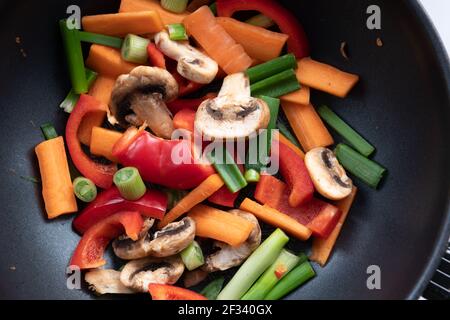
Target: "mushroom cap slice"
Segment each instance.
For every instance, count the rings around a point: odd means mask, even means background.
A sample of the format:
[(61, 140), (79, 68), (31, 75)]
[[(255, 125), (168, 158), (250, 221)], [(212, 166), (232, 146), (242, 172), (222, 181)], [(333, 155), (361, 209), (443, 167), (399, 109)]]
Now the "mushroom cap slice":
[(332, 151), (326, 148), (321, 147), (309, 151), (305, 156), (305, 163), (316, 190), (324, 197), (331, 200), (340, 200), (345, 198), (350, 195), (353, 187), (353, 182), (347, 175), (345, 170), (341, 165)]
[(160, 258), (149, 257), (131, 261), (126, 264), (121, 272), (120, 277), (121, 282), (127, 287), (139, 292), (147, 292), (149, 283), (164, 284), (175, 284), (184, 272), (184, 264), (179, 256), (171, 256), (173, 257)]
[(120, 281), (120, 276), (121, 272), (119, 271), (107, 269), (96, 269), (90, 271), (85, 274), (85, 280), (89, 285), (89, 289), (100, 295), (105, 294), (132, 294), (137, 293), (126, 286)]
[(132, 239), (125, 235), (121, 236), (113, 241), (112, 245), (114, 252), (119, 258), (127, 260), (139, 259), (148, 256), (146, 250), (147, 240), (147, 236), (150, 230), (154, 223), (154, 219), (148, 218), (144, 220), (144, 224), (141, 232), (137, 241), (133, 241)]
[(239, 216), (253, 223), (254, 227), (247, 240), (241, 245), (237, 247), (233, 247), (225, 243), (218, 241), (214, 241), (214, 246), (221, 249), (207, 257), (205, 263), (202, 267), (202, 270), (209, 272), (222, 271), (227, 270), (233, 267), (238, 266), (243, 263), (243, 261), (261, 244), (261, 231), (259, 223), (257, 219), (253, 214), (240, 210), (232, 210), (228, 212)]

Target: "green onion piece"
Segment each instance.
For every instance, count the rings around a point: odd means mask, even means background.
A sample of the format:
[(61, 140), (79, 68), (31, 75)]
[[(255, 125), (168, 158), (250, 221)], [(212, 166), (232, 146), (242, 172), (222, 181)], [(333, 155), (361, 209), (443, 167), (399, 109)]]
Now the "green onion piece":
[[(60, 108), (64, 109), (65, 112), (70, 113), (71, 113), (73, 109), (77, 103), (79, 99), (80, 95), (75, 93), (75, 92), (72, 88), (64, 100), (60, 105)], [(89, 69), (86, 69), (86, 76), (89, 89), (90, 88), (97, 77), (97, 73)]]
[(317, 109), (317, 111), (324, 121), (331, 127), (349, 143), (356, 151), (360, 152), (363, 156), (369, 157), (375, 150), (375, 148), (359, 134), (346, 123), (335, 113), (327, 106), (323, 105)]
[(209, 6), (210, 9), (213, 14), (213, 15), (217, 16), (217, 3), (215, 2), (213, 3)]
[(74, 192), (77, 198), (84, 202), (92, 202), (97, 196), (97, 190), (96, 186), (91, 180), (84, 177), (77, 177), (73, 182), (73, 184)]
[(291, 271), (277, 283), (273, 289), (265, 296), (264, 300), (278, 300), (282, 298), (293, 290), (297, 288), (315, 276), (315, 272), (310, 263), (308, 262), (304, 262), (295, 268)]
[(344, 144), (340, 144), (336, 147), (335, 152), (338, 160), (344, 168), (354, 175), (360, 179), (372, 188), (376, 189), (387, 170), (375, 162), (365, 157), (348, 146)]
[(124, 60), (135, 63), (139, 64), (143, 64), (147, 61), (148, 57), (147, 48), (150, 42), (148, 39), (132, 34), (128, 34), (125, 38), (122, 45), (121, 53)]
[(303, 263), (308, 261), (309, 260), (307, 255), (306, 254), (302, 252), (301, 254), (300, 252), (299, 256), (298, 254), (299, 260), (297, 264), (298, 265), (303, 264)]
[(85, 71), (84, 62), (82, 51), (81, 44), (78, 33), (79, 31), (75, 29), (71, 30), (68, 28), (65, 20), (60, 20), (59, 24), (64, 46), (72, 87), (77, 94), (86, 93), (88, 90), (88, 88)]
[(182, 190), (178, 190), (166, 189), (168, 190), (164, 190), (167, 196), (167, 212), (171, 210), (176, 204), (188, 194), (188, 191)]
[(179, 23), (175, 24), (166, 25), (169, 33), (169, 38), (172, 40), (177, 41), (188, 40), (188, 36), (186, 32), (186, 30), (183, 24)]
[(256, 26), (264, 28), (269, 28), (275, 25), (274, 21), (268, 17), (262, 14), (259, 14), (247, 20), (246, 23)]
[(221, 292), (217, 298), (219, 300), (237, 300), (241, 298), (261, 275), (273, 262), (279, 255), (284, 246), (289, 240), (288, 236), (280, 229), (276, 229), (250, 256), (239, 269)]
[(187, 6), (188, 0), (161, 0), (161, 6), (165, 9), (172, 12), (177, 13), (181, 13), (185, 11)]
[(261, 64), (248, 69), (246, 72), (250, 80), (250, 83), (253, 84), (280, 73), (287, 70), (292, 69), (297, 69), (297, 64), (296, 57), (292, 54), (287, 54), (282, 56)]
[(298, 265), (300, 258), (287, 250), (283, 249), (278, 257), (275, 261), (264, 273), (250, 289), (240, 300), (262, 300), (274, 287), (281, 279), (295, 267)]
[(58, 137), (58, 135), (55, 129), (52, 124), (48, 123), (41, 125), (41, 130), (46, 140), (50, 140)]
[(200, 246), (196, 241), (194, 241), (180, 253), (182, 260), (184, 264), (189, 271), (191, 271), (201, 266), (205, 263), (204, 258), (201, 247)]
[(231, 193), (235, 193), (247, 186), (247, 182), (233, 159), (226, 148), (223, 148), (222, 152), (224, 157), (220, 160), (219, 155), (216, 155), (215, 148), (208, 156), (208, 160), (212, 163), (216, 170), (222, 178), (225, 184)]
[(287, 127), (283, 122), (279, 121), (277, 123), (277, 127), (281, 133), (282, 134), (291, 142), (299, 148), (301, 148), (301, 146), (297, 139)]
[(123, 41), (121, 38), (110, 36), (83, 31), (79, 31), (79, 37), (82, 42), (84, 42), (103, 45), (120, 49), (122, 46)]
[(252, 183), (254, 183), (259, 182), (260, 178), (260, 174), (257, 170), (251, 169), (248, 170), (247, 169), (244, 175), (244, 176), (247, 182)]
[(143, 196), (146, 191), (146, 187), (141, 177), (137, 168), (131, 167), (125, 167), (116, 172), (113, 178), (114, 183), (118, 188), (123, 198), (131, 201), (137, 200)]
[(267, 96), (277, 98), (281, 96), (297, 90), (301, 88), (300, 84), (297, 79), (295, 71), (293, 69), (289, 69), (265, 79), (255, 83), (251, 87), (251, 91), (253, 96)]
[(223, 277), (219, 277), (211, 282), (203, 288), (200, 294), (207, 298), (209, 300), (216, 300), (219, 294), (223, 287), (224, 282), (224, 278)]

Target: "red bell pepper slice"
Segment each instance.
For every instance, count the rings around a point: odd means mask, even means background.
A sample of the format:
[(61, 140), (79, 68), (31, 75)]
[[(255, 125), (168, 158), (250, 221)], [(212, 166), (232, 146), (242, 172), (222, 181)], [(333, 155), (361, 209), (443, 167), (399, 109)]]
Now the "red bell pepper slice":
[(281, 174), (286, 181), (290, 191), (289, 204), (292, 207), (297, 207), (307, 203), (313, 198), (314, 190), (314, 186), (303, 159), (289, 147), (280, 142), (278, 150), (272, 152), (272, 156), (278, 156), (279, 162), (279, 166)]
[(175, 114), (183, 110), (191, 110), (196, 111), (202, 102), (208, 99), (212, 99), (216, 97), (218, 95), (214, 93), (209, 93), (204, 96), (204, 97), (192, 99), (178, 99), (171, 102), (168, 102), (167, 105), (170, 111), (174, 114)]
[(147, 47), (148, 58), (151, 65), (157, 67), (164, 69), (166, 69), (166, 61), (164, 55), (157, 47), (154, 43), (150, 43)]
[(310, 49), (308, 40), (305, 31), (294, 14), (274, 0), (217, 0), (217, 8), (218, 16), (231, 17), (235, 12), (242, 11), (258, 11), (273, 20), (280, 28), (281, 32), (289, 36), (288, 42), (288, 50), (294, 54), (299, 60), (310, 55)]
[(208, 300), (207, 298), (193, 291), (175, 286), (159, 284), (149, 284), (149, 292), (153, 300)]
[[(192, 144), (189, 140), (165, 140), (154, 136), (146, 131), (140, 131), (134, 128), (130, 128), (116, 144), (113, 149), (113, 155), (118, 158), (120, 163), (125, 166), (132, 166), (138, 169), (142, 178), (146, 181), (165, 186), (174, 189), (191, 189), (196, 187), (208, 177), (216, 172), (210, 164), (195, 163), (193, 155)], [(182, 153), (183, 159), (178, 163), (172, 159), (172, 153), (177, 154)]]
[(221, 187), (221, 188), (208, 198), (208, 201), (214, 204), (223, 206), (233, 208), (236, 200), (239, 195), (239, 192), (233, 193), (230, 192), (227, 186), (226, 186)]
[(141, 216), (138, 212), (119, 212), (97, 223), (87, 230), (81, 239), (70, 261), (70, 265), (78, 266), (81, 269), (88, 269), (100, 267), (106, 264), (106, 262), (103, 258), (103, 254), (110, 241), (124, 233), (133, 240), (137, 240), (143, 226), (143, 220)]
[(183, 129), (187, 130), (191, 132), (194, 132), (194, 128), (196, 113), (196, 111), (188, 109), (184, 109), (175, 114), (175, 115), (173, 119), (173, 125), (175, 129)]
[(90, 227), (116, 213), (122, 211), (136, 211), (147, 217), (158, 219), (162, 219), (165, 213), (167, 206), (167, 197), (164, 193), (154, 190), (147, 190), (143, 197), (135, 201), (130, 201), (123, 198), (116, 186), (113, 187), (100, 193), (94, 201), (92, 202), (74, 219), (73, 224), (75, 230), (82, 234), (87, 231)]
[(112, 185), (114, 173), (118, 170), (115, 164), (108, 165), (97, 163), (86, 155), (82, 149), (77, 133), (84, 116), (89, 113), (98, 112), (106, 112), (107, 106), (98, 101), (94, 98), (88, 95), (82, 94), (79, 99), (67, 122), (65, 136), (69, 152), (72, 160), (75, 166), (80, 172), (82, 175), (91, 180), (98, 186), (102, 188), (108, 188)]
[(293, 218), (311, 230), (314, 235), (323, 238), (328, 238), (338, 222), (342, 212), (336, 207), (324, 201), (314, 198), (306, 204), (295, 208), (291, 207), (288, 202), (290, 194), (285, 183), (272, 176), (265, 175), (261, 175), (260, 180), (257, 185), (254, 196), (256, 200), (277, 210)]
[(176, 70), (172, 72), (172, 76), (174, 77), (178, 84), (179, 88), (178, 96), (181, 97), (185, 96), (198, 90), (205, 86), (205, 84), (196, 83), (181, 76)]

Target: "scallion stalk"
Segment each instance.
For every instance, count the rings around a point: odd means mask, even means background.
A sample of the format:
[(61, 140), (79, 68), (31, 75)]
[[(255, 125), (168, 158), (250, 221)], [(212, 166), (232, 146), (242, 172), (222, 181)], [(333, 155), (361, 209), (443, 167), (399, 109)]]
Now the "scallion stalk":
[(278, 282), (296, 266), (297, 266), (300, 260), (300, 257), (295, 255), (287, 250), (283, 249), (278, 257), (275, 261), (264, 273), (250, 289), (241, 299), (244, 300), (260, 300), (264, 299), (267, 294), (271, 291)]
[(264, 300), (278, 300), (282, 298), (293, 290), (297, 288), (315, 276), (315, 272), (310, 263), (308, 262), (304, 262), (295, 268), (291, 271), (277, 283), (271, 291), (265, 296)]
[(283, 122), (279, 121), (277, 123), (277, 127), (281, 133), (282, 134), (291, 142), (299, 148), (301, 148), (301, 146), (297, 139), (287, 127)]
[(77, 198), (84, 202), (91, 202), (96, 198), (97, 194), (97, 188), (96, 186), (91, 180), (84, 177), (77, 177), (73, 182), (73, 186), (74, 192)]
[(65, 20), (60, 20), (59, 24), (66, 56), (68, 68), (73, 90), (78, 94), (85, 93), (88, 91), (88, 87), (86, 77), (83, 57), (80, 39), (79, 40), (78, 30), (74, 29), (72, 30), (68, 28)]
[(143, 196), (146, 191), (146, 187), (141, 177), (137, 168), (131, 167), (125, 167), (116, 172), (113, 178), (113, 180), (123, 198), (131, 201), (137, 200)]
[(202, 250), (199, 244), (195, 241), (194, 240), (191, 244), (182, 251), (181, 251), (180, 255), (184, 264), (189, 271), (191, 271), (203, 265), (205, 261), (204, 262), (204, 258)]
[(297, 69), (297, 62), (295, 56), (292, 54), (287, 54), (269, 61), (258, 65), (248, 69), (246, 72), (250, 80), (250, 83), (253, 84), (278, 74), (284, 71), (291, 69)]
[(323, 105), (317, 109), (317, 111), (324, 121), (331, 127), (349, 143), (353, 148), (364, 156), (369, 157), (376, 149), (358, 133), (345, 122), (335, 113), (327, 106)]
[(262, 14), (259, 14), (245, 21), (247, 23), (256, 26), (264, 28), (269, 28), (275, 25), (274, 21), (268, 17)]
[(224, 277), (220, 277), (212, 281), (201, 290), (200, 294), (207, 298), (209, 300), (216, 300), (219, 294), (223, 287), (224, 281)]
[(150, 42), (148, 39), (132, 34), (128, 34), (125, 38), (123, 42), (121, 50), (122, 58), (127, 61), (139, 64), (142, 64), (146, 62), (148, 58), (147, 48)]
[(208, 160), (212, 163), (216, 170), (222, 178), (225, 184), (231, 193), (235, 193), (247, 186), (247, 182), (233, 159), (226, 148), (223, 148), (220, 153), (222, 153), (223, 157), (221, 160), (215, 149), (208, 155)]
[(219, 300), (236, 300), (241, 298), (261, 275), (273, 262), (279, 255), (284, 246), (289, 240), (288, 236), (280, 229), (276, 229), (250, 256), (239, 269), (221, 292), (217, 298)]
[(171, 12), (177, 13), (181, 13), (185, 11), (187, 6), (188, 0), (161, 0), (161, 6), (165, 9)]
[(248, 171), (247, 169), (244, 175), (245, 178), (248, 183), (254, 183), (259, 182), (260, 178), (260, 174), (257, 170), (253, 169), (249, 169)]
[(289, 69), (265, 79), (255, 83), (251, 87), (251, 91), (253, 96), (267, 96), (277, 98), (281, 96), (297, 90), (301, 88), (300, 84), (297, 79), (295, 71), (293, 69)]
[(123, 41), (121, 38), (110, 36), (83, 31), (79, 31), (79, 37), (80, 41), (90, 43), (103, 45), (120, 49), (122, 46)]
[[(77, 103), (79, 99), (80, 95), (75, 93), (75, 92), (72, 88), (64, 100), (60, 105), (60, 108), (64, 109), (65, 112), (70, 113), (71, 113), (74, 107)], [(89, 69), (86, 69), (86, 75), (88, 86), (88, 88), (90, 88), (97, 77), (97, 73)]]
[(58, 137), (58, 135), (53, 125), (49, 123), (47, 123), (40, 126), (41, 130), (46, 140), (50, 140)]
[(186, 30), (183, 24), (179, 23), (175, 24), (166, 25), (169, 33), (169, 37), (171, 40), (178, 41), (188, 40), (188, 36), (186, 32)]
[(360, 179), (372, 188), (376, 189), (384, 175), (386, 174), (387, 170), (375, 162), (365, 157), (350, 147), (344, 144), (339, 144), (335, 150), (336, 156), (338, 160), (344, 168), (354, 175)]

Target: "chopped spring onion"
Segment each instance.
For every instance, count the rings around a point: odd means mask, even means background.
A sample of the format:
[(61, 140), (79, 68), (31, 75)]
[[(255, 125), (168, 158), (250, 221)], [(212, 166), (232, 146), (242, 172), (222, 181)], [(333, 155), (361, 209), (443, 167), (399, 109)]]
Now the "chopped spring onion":
[(297, 62), (295, 56), (292, 54), (287, 54), (269, 61), (258, 65), (248, 69), (246, 72), (250, 80), (250, 83), (253, 84), (290, 69), (297, 69)]
[(137, 168), (131, 167), (125, 167), (116, 172), (113, 178), (114, 183), (118, 188), (122, 197), (128, 200), (137, 200), (143, 196), (146, 191), (146, 187), (141, 177)]
[(275, 25), (274, 21), (268, 17), (262, 14), (259, 14), (247, 20), (246, 23), (256, 26), (264, 28), (269, 28)]
[(161, 6), (165, 9), (172, 12), (177, 13), (181, 13), (185, 11), (187, 6), (188, 0), (161, 0)]
[(209, 7), (212, 13), (216, 16), (217, 16), (217, 3), (215, 2), (213, 3), (212, 3)]
[(307, 281), (315, 276), (315, 272), (310, 263), (308, 262), (304, 262), (295, 268), (291, 271), (277, 283), (273, 289), (267, 294), (264, 300), (278, 300), (282, 298), (293, 290), (297, 288), (303, 284)]
[(41, 125), (41, 130), (46, 140), (50, 140), (58, 137), (58, 135), (55, 129), (52, 124), (48, 123)]
[(148, 39), (132, 34), (128, 34), (125, 38), (123, 42), (121, 50), (122, 58), (127, 61), (139, 64), (142, 64), (146, 62), (148, 58), (147, 48), (150, 42)]
[(367, 184), (372, 188), (376, 189), (387, 170), (375, 162), (365, 157), (350, 147), (344, 144), (340, 144), (336, 147), (335, 151), (337, 158), (344, 168)]
[(276, 229), (250, 256), (239, 269), (221, 292), (217, 298), (219, 300), (236, 300), (241, 298), (261, 275), (273, 262), (279, 255), (284, 246), (289, 240), (288, 236), (280, 229)]
[[(80, 95), (75, 93), (73, 89), (71, 89), (66, 97), (62, 103), (60, 104), (60, 108), (64, 109), (65, 112), (70, 113), (71, 113), (73, 109), (77, 103), (79, 99)], [(86, 70), (86, 75), (88, 86), (89, 89), (97, 77), (97, 73), (91, 70), (87, 69)]]
[(231, 193), (235, 193), (247, 186), (247, 182), (235, 162), (226, 148), (223, 148), (220, 153), (224, 154), (221, 160), (218, 154), (217, 156), (215, 148), (208, 156), (209, 161), (211, 162), (223, 180), (225, 184)]
[(359, 152), (363, 155), (367, 157), (371, 155), (375, 150), (375, 148), (359, 134), (346, 123), (335, 113), (328, 107), (323, 105), (317, 109), (317, 111), (324, 121), (331, 127), (349, 143), (355, 150)]
[(220, 277), (212, 281), (207, 285), (203, 288), (200, 294), (204, 296), (209, 300), (215, 300), (219, 294), (223, 287), (224, 282), (224, 278)]
[(300, 257), (295, 255), (287, 250), (283, 249), (278, 257), (275, 261), (264, 273), (250, 289), (242, 298), (242, 300), (260, 300), (264, 299), (266, 295), (270, 292), (277, 283), (299, 263)]
[(91, 180), (84, 177), (77, 177), (73, 182), (73, 184), (74, 192), (77, 198), (84, 202), (91, 202), (96, 198), (97, 194), (97, 190), (96, 186)]
[(292, 133), (289, 129), (283, 122), (279, 121), (277, 123), (277, 127), (281, 133), (282, 134), (291, 142), (299, 148), (301, 148), (301, 146), (297, 139)]
[(79, 37), (82, 42), (84, 42), (103, 45), (120, 49), (122, 46), (123, 41), (121, 38), (115, 37), (99, 34), (88, 32), (83, 31), (79, 31)]
[(59, 24), (64, 46), (72, 87), (77, 94), (85, 93), (88, 91), (88, 87), (86, 77), (83, 57), (80, 39), (79, 40), (78, 30), (74, 29), (72, 30), (67, 27), (66, 20), (60, 20)]
[(186, 30), (183, 24), (179, 23), (175, 24), (171, 24), (167, 26), (167, 27), (169, 34), (170, 39), (176, 41), (188, 40), (188, 36), (187, 35)]
[(295, 71), (292, 69), (290, 69), (255, 83), (251, 87), (251, 91), (253, 96), (267, 96), (277, 98), (281, 96), (297, 90), (301, 88), (301, 87), (297, 79)]
[(201, 266), (205, 263), (204, 258), (201, 247), (200, 246), (196, 241), (193, 241), (193, 242), (182, 251), (181, 251), (180, 255), (184, 264), (189, 271), (191, 271)]
[(257, 170), (253, 169), (249, 169), (248, 171), (247, 169), (244, 175), (244, 176), (247, 182), (252, 183), (254, 183), (259, 182), (260, 178), (260, 174)]

